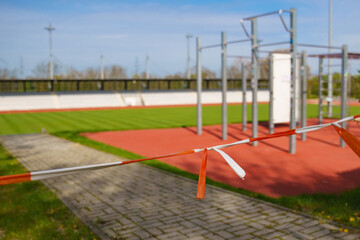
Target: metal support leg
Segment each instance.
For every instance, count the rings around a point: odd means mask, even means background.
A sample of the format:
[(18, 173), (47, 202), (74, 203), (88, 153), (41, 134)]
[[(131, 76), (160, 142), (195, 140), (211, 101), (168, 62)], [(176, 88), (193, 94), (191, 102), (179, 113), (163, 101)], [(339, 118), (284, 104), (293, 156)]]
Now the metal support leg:
[(221, 53), (222, 59), (221, 69), (222, 75), (222, 139), (225, 140), (227, 139), (227, 102), (226, 98), (227, 90), (227, 74), (226, 57), (227, 59), (226, 52), (226, 33), (224, 32), (222, 32), (222, 37), (221, 41), (222, 49), (222, 55)]
[(202, 83), (202, 76), (201, 57), (201, 41), (200, 37), (197, 37), (197, 134), (200, 135), (202, 134), (202, 108), (201, 101)]
[[(347, 97), (347, 77), (348, 71), (347, 73), (348, 67), (348, 49), (347, 45), (343, 45), (342, 50), (342, 55), (341, 74), (341, 118), (345, 118), (346, 116), (347, 111), (346, 107)], [(345, 143), (340, 137), (340, 145), (341, 147), (345, 147)], [(346, 128), (346, 122), (344, 122), (340, 125), (344, 128)]]
[[(294, 9), (291, 9), (291, 17), (290, 15), (291, 23), (290, 44), (292, 45), (290, 46), (291, 52), (291, 93), (290, 108), (291, 106), (290, 115), (290, 129), (295, 129), (296, 127), (295, 111), (296, 109), (296, 98), (295, 100), (296, 94), (296, 73), (297, 67), (296, 69), (297, 51), (297, 38), (296, 17), (297, 19), (296, 9), (292, 8)], [(296, 135), (292, 135), (288, 138), (290, 138), (290, 142), (289, 151), (292, 155), (296, 153)]]
[(243, 131), (246, 131), (247, 129), (247, 104), (246, 100), (247, 84), (247, 79), (245, 71), (245, 65), (243, 62), (241, 66), (242, 76), (242, 127)]
[[(252, 87), (252, 138), (254, 138), (258, 137), (258, 105), (257, 101), (258, 81), (258, 58), (257, 60), (258, 55), (257, 28), (257, 19), (252, 19), (251, 21), (252, 37), (252, 70), (251, 68), (252, 77), (251, 81)], [(257, 140), (251, 144), (256, 147), (258, 144)]]
[[(306, 70), (307, 62), (307, 53), (304, 51), (303, 50), (301, 57), (301, 127), (306, 127), (307, 125), (307, 68)], [(302, 141), (306, 141), (306, 133), (302, 133), (301, 135), (301, 139)]]
[(269, 134), (273, 134), (274, 132), (274, 118), (273, 106), (274, 102), (273, 89), (273, 55), (274, 54), (270, 53), (269, 60)]
[(318, 118), (318, 123), (321, 124), (322, 124), (323, 120), (323, 99), (322, 95), (323, 89), (323, 58), (319, 58), (319, 74), (318, 78), (319, 90), (318, 95), (319, 93), (319, 101)]

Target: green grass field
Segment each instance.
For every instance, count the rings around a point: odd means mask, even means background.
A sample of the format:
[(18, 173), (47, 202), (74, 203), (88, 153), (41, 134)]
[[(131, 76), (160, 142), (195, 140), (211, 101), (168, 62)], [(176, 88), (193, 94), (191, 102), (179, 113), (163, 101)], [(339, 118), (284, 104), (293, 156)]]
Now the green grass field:
[[(68, 239), (97, 239), (98, 237), (81, 221), (59, 200), (55, 194), (39, 181), (35, 182), (24, 183), (2, 186), (0, 186), (0, 239)], [(28, 171), (0, 145), (0, 174), (5, 175), (25, 172)]]
[[(165, 108), (148, 108), (105, 110), (74, 111), (56, 112), (21, 113), (5, 114), (0, 114), (0, 135), (35, 133), (40, 133), (42, 128), (45, 128), (48, 132), (53, 133), (65, 131), (80, 132), (106, 131), (113, 130), (147, 129), (156, 128), (169, 128), (187, 126), (196, 126), (196, 107), (167, 107)], [(203, 106), (203, 124), (208, 125), (221, 124), (221, 106)], [(241, 105), (228, 105), (228, 123), (240, 123), (242, 116)], [(259, 121), (268, 121), (269, 117), (268, 104), (259, 104)], [(307, 110), (307, 118), (316, 118), (318, 109), (317, 105), (309, 104)], [(351, 114), (360, 113), (360, 107), (352, 106), (351, 110)], [(247, 108), (248, 121), (251, 121), (251, 104)]]
[[(155, 128), (167, 128), (187, 126), (196, 126), (196, 107), (176, 107), (174, 108), (146, 108), (130, 109), (106, 110), (54, 112), (27, 113), (5, 114), (0, 115), (0, 134), (9, 134), (38, 133), (43, 128), (52, 133), (63, 131), (73, 131), (78, 132), (93, 131), (121, 130)], [(205, 106), (203, 109), (203, 119), (204, 125), (209, 125), (221, 123), (221, 106)], [(229, 122), (232, 123), (241, 121), (241, 106), (232, 104), (229, 108)], [(260, 115), (259, 120), (264, 121), (268, 119), (268, 109), (267, 105), (261, 104), (259, 108)], [(249, 118), (251, 112), (249, 106)]]
[[(83, 132), (159, 128), (169, 128), (196, 125), (196, 107), (176, 107), (174, 108), (149, 108), (79, 111), (0, 114), (0, 135), (38, 133), (44, 128), (50, 133), (108, 152), (131, 159), (139, 157), (131, 153), (96, 142), (80, 136), (76, 133)], [(360, 213), (360, 188), (337, 195), (326, 194), (303, 195), (276, 199), (253, 193), (213, 181), (208, 179), (207, 183), (268, 201), (301, 211), (360, 228), (360, 219), (357, 214)], [(10, 232), (19, 227), (23, 227), (21, 222), (17, 223), (17, 218), (31, 219), (33, 215), (40, 215), (41, 222), (52, 218), (47, 204), (56, 200), (55, 194), (40, 192), (47, 190), (40, 182), (36, 182), (27, 189), (21, 183), (0, 188), (0, 198), (2, 205), (0, 209), (0, 216), (6, 216), (6, 220), (0, 218), (0, 239), (3, 232)], [(221, 124), (221, 106), (204, 106), (203, 111), (203, 125)], [(16, 160), (12, 159), (8, 161), (6, 157), (0, 159), (1, 175), (20, 172), (24, 170)], [(197, 179), (197, 176), (156, 161), (149, 161), (149, 165), (193, 179)], [(228, 117), (229, 123), (236, 123), (241, 121), (241, 105), (229, 105), (228, 110)], [(59, 229), (59, 225), (72, 227), (73, 221), (67, 222), (67, 214), (72, 219), (72, 213), (61, 210), (61, 215), (65, 216), (65, 222), (58, 221), (43, 224), (49, 229)], [(259, 104), (259, 121), (268, 121), (268, 104)], [(316, 105), (308, 105), (307, 118), (316, 118), (318, 109)], [(27, 226), (30, 230), (21, 234), (28, 234), (36, 239), (41, 238), (36, 231), (39, 227), (35, 226)], [(87, 230), (79, 230), (79, 235), (68, 235), (63, 239), (78, 239), (82, 234), (92, 236)], [(36, 201), (40, 204), (36, 211), (31, 211), (31, 207), (27, 202)], [(351, 114), (360, 114), (360, 107), (351, 107)], [(20, 213), (8, 210), (12, 208), (24, 208)], [(251, 121), (251, 105), (248, 105), (248, 120)], [(22, 201), (16, 198), (20, 193), (24, 196)], [(59, 209), (67, 208), (57, 202)], [(10, 239), (23, 237), (14, 235)], [(77, 221), (76, 226), (81, 226)]]

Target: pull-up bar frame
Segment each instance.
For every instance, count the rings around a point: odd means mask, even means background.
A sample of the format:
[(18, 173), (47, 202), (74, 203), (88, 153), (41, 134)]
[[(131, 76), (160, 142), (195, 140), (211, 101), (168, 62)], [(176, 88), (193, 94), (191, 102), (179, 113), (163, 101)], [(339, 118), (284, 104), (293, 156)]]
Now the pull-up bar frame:
[[(252, 40), (248, 38), (246, 39), (235, 40), (231, 41), (225, 42), (225, 45), (227, 45), (239, 43), (250, 41)], [(201, 49), (205, 49), (212, 48), (221, 47), (223, 46), (222, 42), (221, 44), (214, 44), (201, 47)]]
[[(340, 105), (341, 109), (340, 115), (341, 119), (346, 117), (347, 108), (346, 104), (347, 100), (347, 90), (348, 60), (349, 56), (348, 49), (347, 45), (343, 45), (340, 49), (341, 49), (341, 54), (329, 54), (309, 55), (309, 57), (317, 57), (319, 61), (319, 71), (318, 75), (319, 89), (318, 94), (319, 92), (319, 98), (318, 107), (319, 105), (318, 114), (318, 121), (320, 125), (323, 120), (323, 107), (322, 100), (323, 102), (322, 94), (323, 90), (322, 86), (323, 80), (324, 58), (328, 58), (332, 57), (341, 58), (341, 101)], [(319, 45), (311, 45), (311, 47), (324, 48), (334, 48), (338, 49), (339, 47)], [(340, 146), (345, 148), (345, 143), (340, 137)], [(346, 124), (341, 123), (342, 127), (346, 129)], [(302, 43), (301, 46), (305, 46)], [(310, 45), (305, 45), (308, 46)]]
[(197, 96), (197, 134), (200, 135), (202, 134), (202, 102), (201, 98), (202, 86), (202, 76), (201, 55), (201, 51), (205, 49), (212, 48), (221, 47), (221, 67), (222, 89), (222, 139), (225, 140), (227, 139), (227, 99), (226, 95), (227, 91), (227, 66), (226, 62), (227, 56), (227, 45), (251, 41), (250, 38), (231, 41), (226, 42), (226, 33), (222, 31), (221, 38), (221, 44), (216, 44), (204, 46), (201, 46), (201, 41), (200, 37), (197, 37)]
[(298, 46), (305, 47), (318, 48), (333, 49), (340, 49), (341, 51), (342, 47), (335, 46), (321, 45), (309, 44), (305, 44), (299, 43)]
[[(295, 108), (295, 101), (296, 83), (295, 85), (296, 77), (296, 69), (297, 47), (296, 10), (295, 8), (288, 10), (282, 10), (262, 14), (253, 16), (246, 18), (240, 20), (241, 25), (247, 37), (251, 38), (252, 42), (252, 88), (253, 92), (252, 101), (252, 137), (256, 138), (258, 134), (258, 107), (257, 103), (258, 71), (259, 71), (258, 64), (258, 48), (261, 47), (278, 45), (288, 43), (290, 44), (291, 60), (291, 74), (290, 115), (290, 129), (296, 129)], [(263, 17), (278, 14), (285, 30), (290, 33), (290, 40), (286, 42), (282, 42), (258, 45), (257, 32), (257, 18)], [(296, 136), (290, 136), (289, 152), (293, 155), (296, 151)], [(290, 13), (290, 28), (288, 28), (282, 16), (282, 12), (286, 12)], [(244, 24), (244, 20), (251, 21), (251, 35), (248, 33)], [(257, 142), (253, 142), (253, 146), (257, 146)]]

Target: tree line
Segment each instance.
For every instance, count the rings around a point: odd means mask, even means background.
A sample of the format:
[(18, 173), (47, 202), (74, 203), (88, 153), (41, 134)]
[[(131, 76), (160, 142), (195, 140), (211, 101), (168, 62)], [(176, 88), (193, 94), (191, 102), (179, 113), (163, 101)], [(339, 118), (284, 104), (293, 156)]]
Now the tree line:
[[(91, 67), (84, 70), (78, 70), (73, 67), (62, 68), (56, 61), (54, 64), (54, 79), (100, 79), (100, 69)], [(104, 79), (145, 79), (146, 73), (144, 72), (130, 76), (127, 73), (126, 69), (119, 65), (104, 66)], [(317, 98), (319, 94), (319, 87), (318, 76), (311, 76), (310, 66), (307, 66), (308, 80), (307, 86), (308, 98)], [(49, 62), (43, 61), (38, 63), (32, 71), (32, 76), (25, 79), (47, 79), (49, 70)], [(360, 99), (360, 70), (358, 73), (350, 76), (348, 88), (350, 92), (350, 96), (357, 99)], [(227, 77), (230, 79), (242, 79), (241, 64), (241, 60), (235, 60), (227, 70)], [(14, 69), (0, 68), (0, 80), (9, 79), (19, 79), (19, 69)], [(269, 58), (265, 59), (261, 59), (259, 63), (259, 79), (269, 79)], [(334, 96), (340, 96), (341, 78), (340, 73), (336, 72), (333, 75), (333, 82)], [(202, 69), (202, 79), (216, 79), (216, 72), (204, 67)], [(166, 75), (163, 79), (182, 79), (186, 78), (186, 73), (176, 72), (178, 73)], [(327, 83), (328, 75), (324, 75), (323, 95), (327, 96)], [(246, 63), (245, 68), (247, 74), (246, 77), (251, 79), (251, 65)], [(195, 68), (194, 66), (191, 70), (192, 74), (190, 75), (191, 79), (196, 79)], [(155, 76), (150, 76), (150, 78), (160, 78)]]

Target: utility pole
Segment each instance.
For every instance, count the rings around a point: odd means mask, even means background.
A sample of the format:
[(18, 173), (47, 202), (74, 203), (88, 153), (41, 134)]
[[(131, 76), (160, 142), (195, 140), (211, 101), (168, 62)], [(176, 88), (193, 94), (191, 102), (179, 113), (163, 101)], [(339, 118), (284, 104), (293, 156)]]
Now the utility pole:
[(192, 36), (194, 35), (188, 34), (186, 35), (187, 41), (187, 67), (186, 71), (187, 71), (186, 73), (187, 79), (190, 79), (190, 59), (191, 61), (190, 54), (190, 38), (194, 37)]
[[(328, 117), (332, 117), (332, 108), (333, 88), (332, 69), (332, 59), (330, 58), (328, 58), (328, 100), (327, 108), (328, 110)], [(329, 42), (329, 46), (332, 46), (332, 0), (329, 0)], [(333, 49), (329, 48), (328, 53), (331, 54), (332, 50)]]
[(100, 62), (101, 66), (100, 67), (100, 76), (101, 80), (104, 80), (104, 70), (103, 57), (103, 53), (101, 52), (100, 58)]
[(146, 58), (146, 79), (149, 79), (149, 56), (147, 53)]
[(20, 62), (20, 79), (24, 80), (25, 79), (24, 76), (24, 65), (23, 58), (21, 55)]
[(138, 57), (136, 57), (135, 62), (135, 74), (136, 78), (139, 78), (139, 66)]
[(52, 45), (52, 31), (53, 31), (56, 29), (51, 26), (51, 23), (49, 23), (49, 27), (45, 27), (45, 30), (49, 31), (49, 40), (50, 56), (49, 73), (49, 79), (52, 80), (53, 80), (53, 73), (54, 71), (53, 66), (53, 62)]

